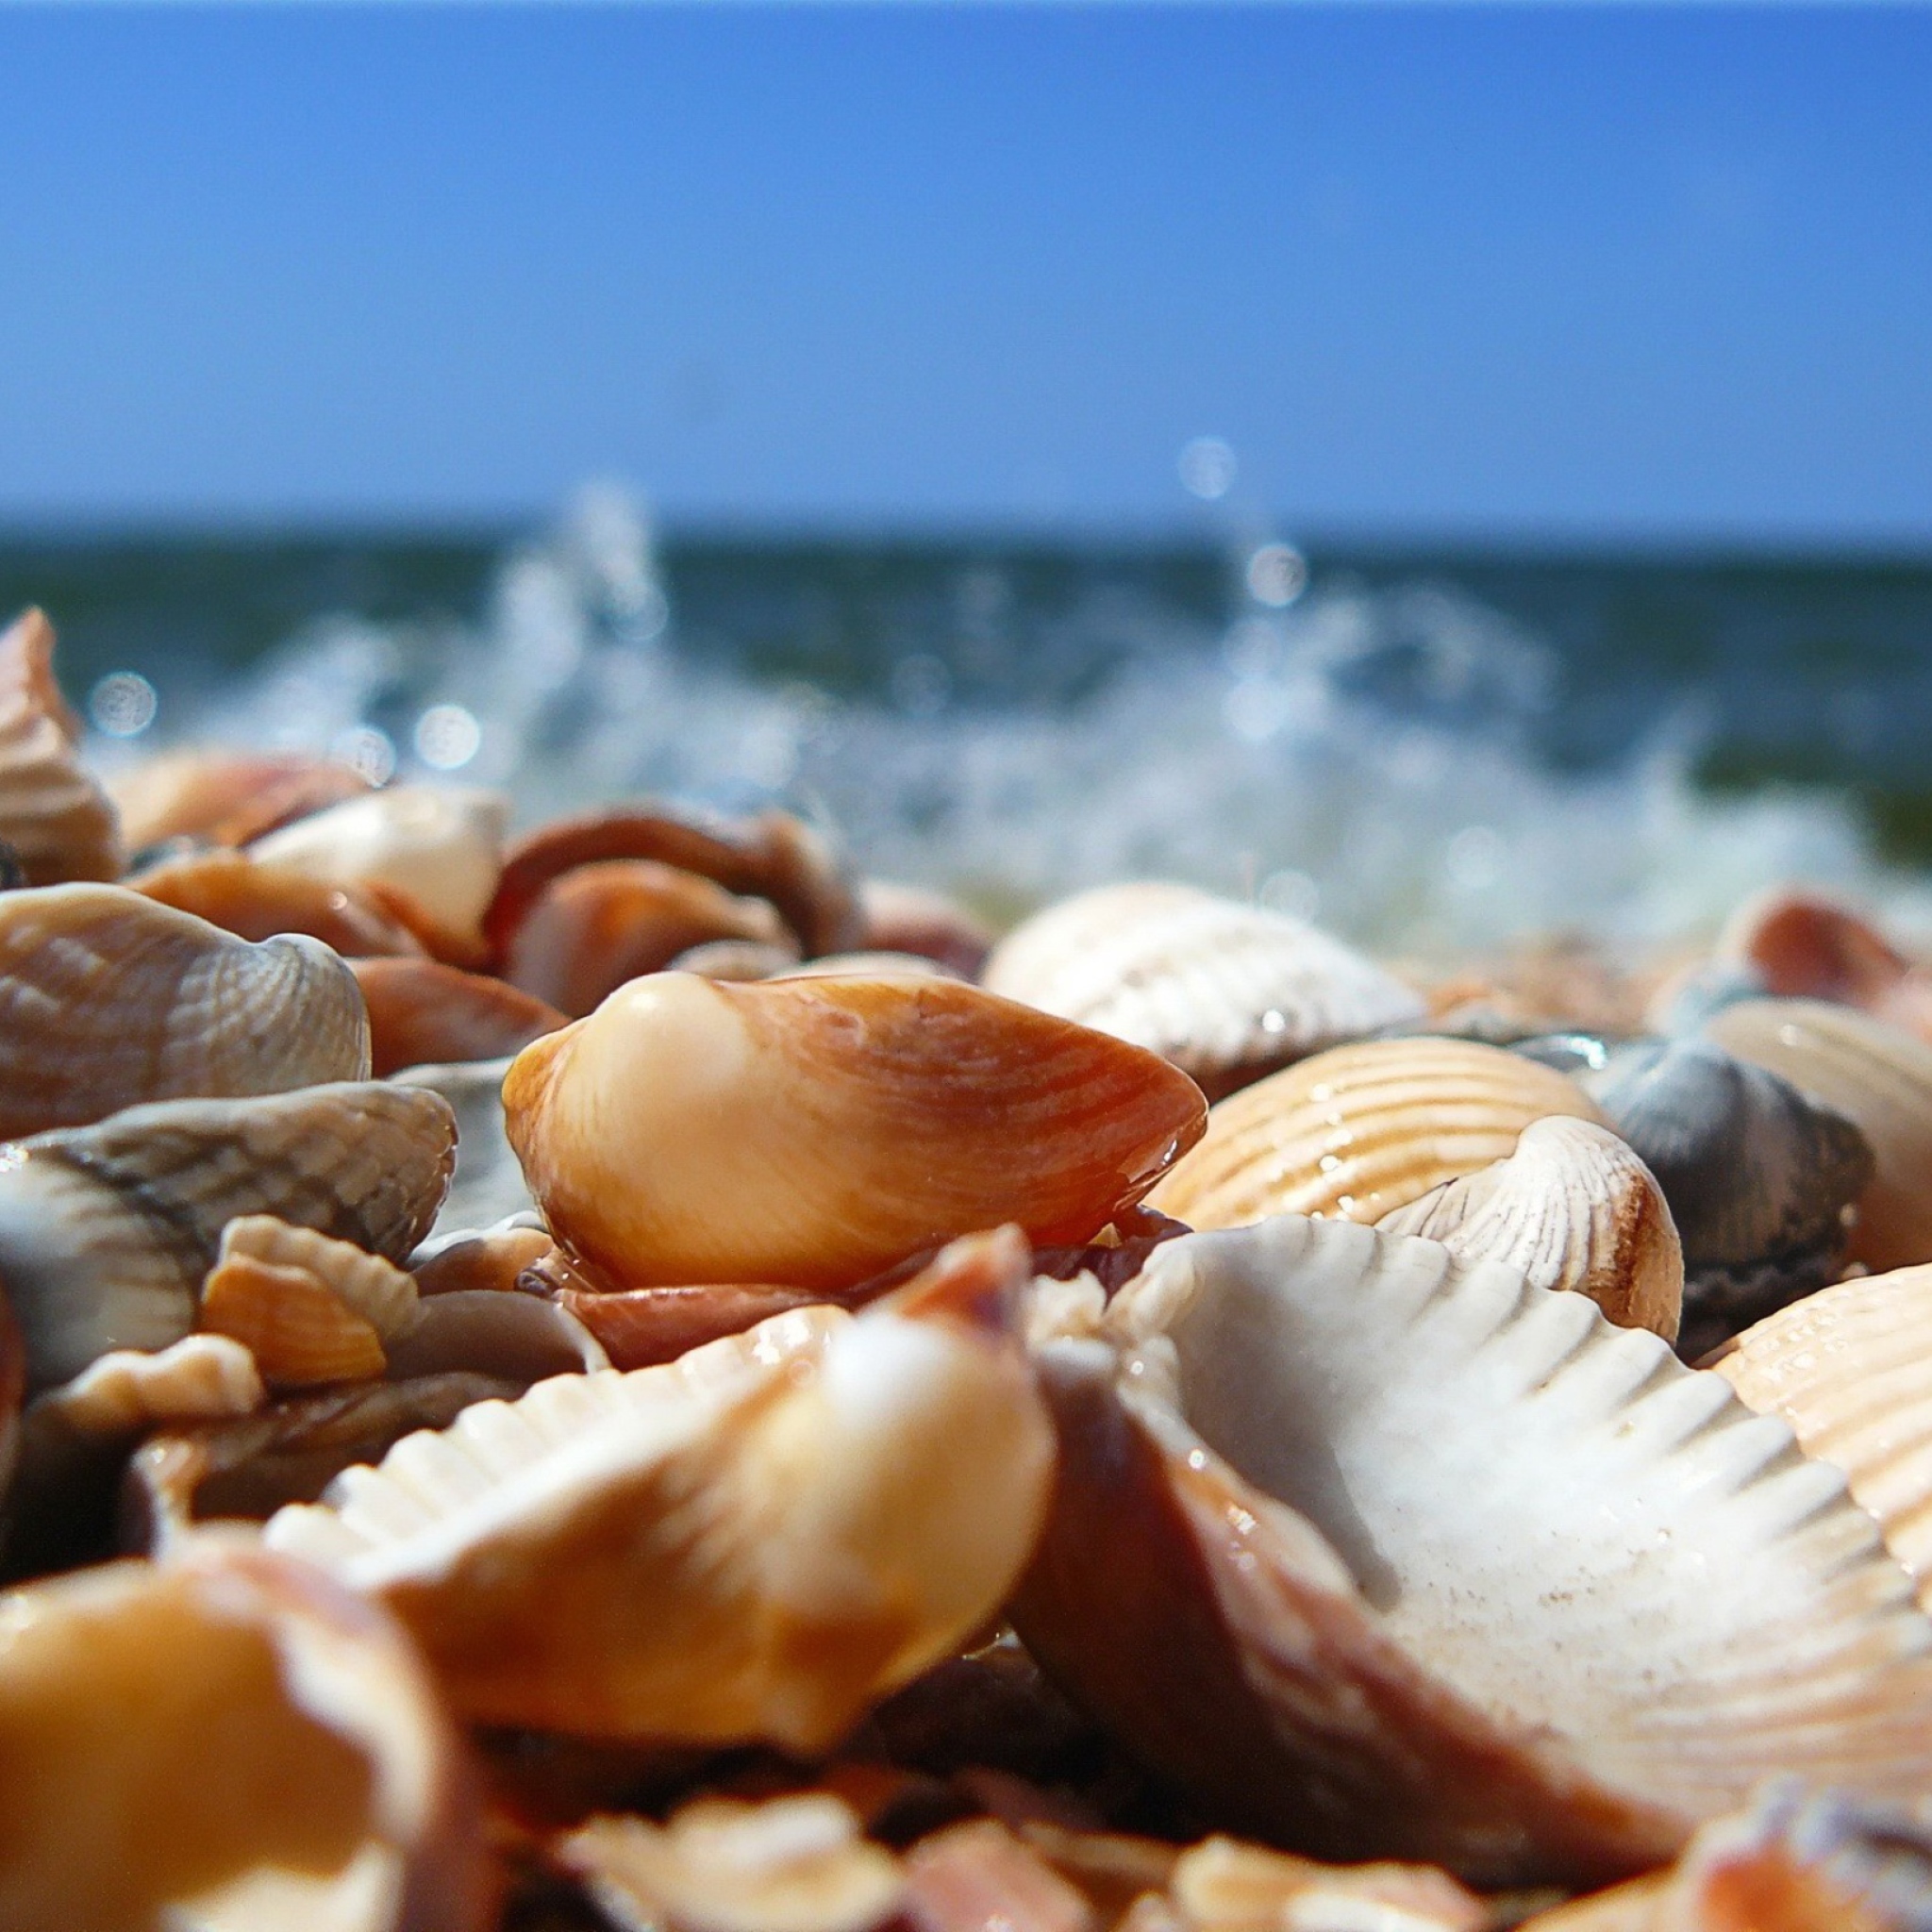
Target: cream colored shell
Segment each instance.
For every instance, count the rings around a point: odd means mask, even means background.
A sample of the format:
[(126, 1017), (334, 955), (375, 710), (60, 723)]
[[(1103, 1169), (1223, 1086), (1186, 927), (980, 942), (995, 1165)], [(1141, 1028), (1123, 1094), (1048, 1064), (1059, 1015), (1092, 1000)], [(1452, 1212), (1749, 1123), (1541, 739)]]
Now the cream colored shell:
[(117, 817), (110, 800), (78, 757), (79, 725), (61, 695), (52, 671), (54, 630), (41, 611), (33, 608), (0, 634), (0, 841), (12, 849), (32, 886), (80, 880), (112, 880), (120, 875), (123, 860)]

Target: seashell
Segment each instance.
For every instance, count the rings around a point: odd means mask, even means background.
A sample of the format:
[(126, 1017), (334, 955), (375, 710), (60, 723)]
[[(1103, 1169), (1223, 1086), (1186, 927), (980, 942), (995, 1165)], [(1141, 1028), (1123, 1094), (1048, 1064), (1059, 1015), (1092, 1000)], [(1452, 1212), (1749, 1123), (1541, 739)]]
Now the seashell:
[(542, 1035), (567, 1024), (564, 1013), (502, 981), (421, 958), (358, 959), (352, 968), (368, 1008), (374, 1074), (381, 1078), (408, 1066), (508, 1058)]
[(408, 1332), (390, 1346), (390, 1374), (417, 1379), (439, 1374), (475, 1373), (526, 1386), (555, 1374), (609, 1369), (610, 1358), (590, 1329), (570, 1309), (536, 1294), (483, 1291), (450, 1291), (420, 1305)]
[(747, 820), (730, 820), (647, 800), (554, 821), (513, 843), (506, 857), (501, 882), (484, 924), (499, 958), (505, 957), (532, 903), (553, 880), (578, 867), (608, 860), (653, 860), (711, 880), (732, 893), (753, 895), (770, 901), (808, 956), (850, 949), (863, 941), (864, 919), (837, 856), (818, 832), (788, 814), (773, 809)]
[(1683, 1368), (1656, 1336), (1611, 1326), (1584, 1297), (1544, 1292), (1499, 1263), (1459, 1264), (1440, 1244), (1284, 1215), (1251, 1229), (1165, 1242), (1102, 1317), (1102, 1337), (1047, 1343), (1035, 1357), (1060, 1432), (1056, 1507), (1012, 1614), (1027, 1648), (1123, 1740), (1217, 1805), (1217, 1817), (1324, 1857), (1424, 1858), (1474, 1883), (1599, 1882), (1652, 1867), (1770, 1775), (1788, 1771), (1883, 1802), (1915, 1802), (1932, 1767), (1932, 1625), (1837, 1470), (1799, 1456), (1784, 1425), (1749, 1414), (1721, 1379)]
[(604, 1292), (568, 1286), (556, 1291), (556, 1303), (595, 1337), (614, 1367), (628, 1371), (675, 1360), (691, 1348), (741, 1332), (767, 1319), (819, 1299), (815, 1291), (767, 1284), (705, 1284), (652, 1287)]
[(75, 1932), (75, 1928), (325, 1926), (332, 1932), (479, 1932), (493, 1920), (481, 1823), (457, 1740), (407, 1640), (389, 1619), (301, 1565), (222, 1540), (197, 1539), (166, 1564), (117, 1563), (0, 1597), (0, 1728), (9, 1773), (0, 1784), (0, 1920), (14, 1932)]
[(1890, 1550), (1919, 1586), (1922, 1606), (1932, 1611), (1932, 1267), (1922, 1266), (1838, 1283), (1786, 1307), (1736, 1337), (1708, 1365), (1728, 1381), (1747, 1407), (1788, 1423), (1807, 1454), (1843, 1470), (1854, 1498), (1876, 1520)]
[(126, 885), (148, 898), (194, 915), (242, 939), (263, 941), (279, 934), (305, 934), (328, 945), (346, 958), (422, 955), (423, 947), (409, 928), (357, 889), (316, 879), (281, 866), (259, 863), (238, 852), (209, 852), (171, 859), (129, 876)]
[(0, 1273), (26, 1340), (31, 1387), (66, 1381), (111, 1348), (162, 1349), (192, 1329), (200, 1289), (226, 1224), (238, 1215), (268, 1213), (393, 1258), (406, 1255), (428, 1229), (453, 1162), (454, 1126), (447, 1105), (437, 1095), (387, 1083), (340, 1083), (245, 1100), (164, 1102), (123, 1110), (92, 1126), (45, 1132), (0, 1150)]
[(961, 978), (932, 959), (919, 955), (891, 952), (851, 952), (822, 956), (801, 964), (785, 967), (780, 977), (900, 976)]
[(869, 950), (916, 954), (930, 958), (963, 979), (977, 979), (995, 941), (991, 929), (973, 912), (946, 894), (902, 883), (869, 878), (862, 881), (858, 891), (865, 928), (858, 944)]
[(458, 1136), (454, 1176), (434, 1229), (439, 1239), (454, 1231), (485, 1227), (533, 1209), (534, 1201), (506, 1131), (502, 1087), (512, 1062), (511, 1058), (412, 1066), (391, 1077), (395, 1086), (439, 1093), (455, 1112)]
[(514, 1060), (503, 1089), (508, 1133), (558, 1238), (627, 1287), (724, 1280), (825, 1289), (852, 1284), (940, 1240), (1010, 1219), (1040, 1241), (1084, 1241), (1141, 1194), (1200, 1130), (1204, 1108), (1192, 1082), (1141, 1050), (961, 984), (938, 978), (783, 979), (741, 986), (666, 974), (630, 983), (587, 1019), (536, 1042)]
[(0, 1136), (10, 1138), (87, 1123), (138, 1103), (189, 1097), (233, 1098), (366, 1076), (369, 1061), (368, 1025), (361, 998), (343, 962), (313, 941), (291, 936), (253, 944), (115, 886), (70, 885), (0, 894)]
[(1858, 1198), (1846, 1255), (1878, 1272), (1932, 1258), (1932, 1046), (1854, 1009), (1815, 1001), (1747, 1001), (1724, 1008), (1707, 1023), (1707, 1033), (1730, 1053), (1779, 1074), (1813, 1101), (1849, 1119), (1864, 1134), (1876, 1170)]
[(617, 859), (575, 867), (547, 885), (525, 912), (504, 954), (504, 975), (510, 983), (575, 1018), (584, 1016), (625, 981), (663, 969), (675, 957), (695, 946), (724, 940), (770, 945), (780, 941), (785, 931), (771, 905), (755, 898), (741, 898), (696, 874), (647, 859)]
[(33, 886), (117, 878), (124, 864), (114, 807), (78, 757), (79, 722), (65, 703), (52, 671), (55, 632), (42, 612), (30, 608), (0, 635), (0, 836)]
[(1641, 1042), (1615, 1052), (1602, 1073), (1583, 1079), (1616, 1128), (1651, 1167), (1673, 1208), (1684, 1249), (1685, 1290), (1680, 1353), (1694, 1360), (1729, 1334), (1834, 1275), (1846, 1241), (1845, 1211), (1873, 1177), (1872, 1152), (1850, 1121), (1806, 1099), (1792, 1085), (1765, 1069), (1735, 1058), (1710, 1040), (1694, 1038), (1672, 1042)]
[(414, 1330), (418, 1320), (418, 1294), (414, 1278), (384, 1257), (305, 1226), (293, 1225), (269, 1214), (236, 1216), (223, 1229), (216, 1271), (244, 1261), (286, 1272), (301, 1274), (371, 1325), (383, 1342), (392, 1341)]
[(1334, 1867), (1222, 1836), (1212, 1836), (1184, 1852), (1175, 1864), (1167, 1891), (1189, 1932), (1278, 1932), (1285, 1926), (1391, 1926), (1404, 1932), (1483, 1932), (1492, 1922), (1487, 1904), (1437, 1868), (1394, 1864)]
[(796, 945), (791, 942), (779, 945), (753, 941), (719, 941), (692, 947), (667, 963), (666, 970), (694, 973), (705, 977), (736, 982), (760, 980), (791, 972), (799, 962)]
[(1097, 1028), (1162, 1055), (1194, 1077), (1213, 1099), (1270, 1071), (1341, 1041), (1421, 1018), (1424, 1005), (1412, 990), (1369, 959), (1299, 920), (1172, 883), (1143, 882), (1101, 888), (1050, 907), (1022, 924), (994, 948), (982, 975), (988, 989)]
[(4, 1293), (0, 1291), (0, 1501), (5, 1499), (16, 1467), (20, 1415), (25, 1395), (26, 1368), (25, 1342)]
[(1890, 943), (1876, 926), (1848, 908), (1824, 895), (1784, 887), (1759, 895), (1741, 906), (1727, 924), (1714, 949), (1717, 963), (1746, 970), (1760, 982), (1759, 991), (1776, 997), (1812, 998), (1854, 1006), (1923, 1040), (1932, 1040), (1932, 971), (1914, 964)]
[(921, 1840), (908, 1853), (905, 1865), (905, 1920), (919, 1932), (974, 1932), (979, 1927), (1024, 1926), (1030, 1932), (1094, 1932), (1094, 1915), (1082, 1892), (1005, 1825), (991, 1820), (978, 1820), (951, 1826)]
[(429, 948), (440, 957), (452, 952), (459, 964), (485, 954), (480, 923), (497, 887), (508, 814), (508, 800), (496, 792), (467, 787), (405, 785), (369, 793), (297, 821), (258, 841), (249, 848), (252, 858), (334, 884), (365, 887), (423, 937), (425, 929), (438, 941)]
[(369, 783), (345, 763), (284, 755), (238, 754), (216, 750), (190, 750), (148, 758), (111, 778), (107, 788), (118, 810), (125, 842), (134, 852), (183, 837), (223, 848), (243, 845), (289, 823), (368, 791)]
[(1618, 1325), (1646, 1328), (1671, 1341), (1676, 1335), (1684, 1277), (1683, 1257), (1670, 1209), (1656, 1179), (1624, 1140), (1591, 1122), (1559, 1116), (1531, 1122), (1524, 1130), (1512, 1156), (1444, 1186), (1383, 1218), (1376, 1225), (1391, 1235), (1414, 1235), (1443, 1242), (1459, 1261), (1494, 1260), (1518, 1269), (1534, 1287), (1585, 1293)]
[(602, 1911), (616, 1925), (636, 1932), (862, 1932), (894, 1916), (903, 1888), (898, 1863), (888, 1851), (866, 1840), (851, 1807), (828, 1793), (811, 1793), (752, 1803), (714, 1797), (691, 1802), (660, 1828), (636, 1817), (593, 1817), (556, 1847), (558, 1861), (582, 1880)]
[(266, 1382), (279, 1390), (372, 1378), (383, 1374), (387, 1365), (382, 1341), (374, 1325), (344, 1304), (326, 1285), (306, 1269), (275, 1265), (246, 1254), (222, 1259), (206, 1278), (198, 1317), (202, 1332), (225, 1335), (248, 1348)]
[(1350, 1044), (1317, 1055), (1215, 1104), (1202, 1144), (1181, 1159), (1148, 1197), (1148, 1206), (1198, 1228), (1227, 1228), (1285, 1211), (1372, 1223), (1437, 1188), (1511, 1155), (1523, 1129), (1533, 1121), (1557, 1114), (1602, 1124), (1600, 1112), (1574, 1081), (1515, 1054), (1470, 1041), (1413, 1038)]
[(792, 1751), (818, 1752), (843, 1733), (870, 1702), (956, 1649), (1001, 1603), (1028, 1553), (1052, 1484), (1051, 1433), (1023, 1360), (1004, 1332), (1002, 1307), (1026, 1276), (1025, 1241), (1011, 1229), (957, 1244), (895, 1298), (850, 1318), (834, 1309), (797, 1310), (658, 1369), (551, 1378), (514, 1405), (478, 1404), (444, 1431), (402, 1441), (375, 1471), (348, 1471), (318, 1507), (282, 1510), (265, 1531), (270, 1546), (308, 1557), (393, 1607), (419, 1637), (456, 1707), (474, 1719), (604, 1737), (709, 1742), (767, 1738)]
[(458, 1230), (425, 1243), (410, 1258), (410, 1270), (422, 1297), (459, 1291), (508, 1291), (525, 1270), (556, 1252), (554, 1241), (534, 1216), (512, 1216), (486, 1228)]

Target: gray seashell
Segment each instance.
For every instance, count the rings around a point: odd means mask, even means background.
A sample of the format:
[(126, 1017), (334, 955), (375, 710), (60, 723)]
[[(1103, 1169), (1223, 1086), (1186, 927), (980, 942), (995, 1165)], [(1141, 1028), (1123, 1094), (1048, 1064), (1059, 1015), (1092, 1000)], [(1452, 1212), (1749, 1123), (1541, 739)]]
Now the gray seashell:
[(431, 1233), (438, 1240), (458, 1231), (483, 1228), (514, 1216), (535, 1212), (536, 1203), (507, 1137), (501, 1089), (513, 1057), (488, 1061), (426, 1064), (405, 1069), (391, 1077), (395, 1085), (440, 1093), (455, 1112), (458, 1135), (454, 1177)]

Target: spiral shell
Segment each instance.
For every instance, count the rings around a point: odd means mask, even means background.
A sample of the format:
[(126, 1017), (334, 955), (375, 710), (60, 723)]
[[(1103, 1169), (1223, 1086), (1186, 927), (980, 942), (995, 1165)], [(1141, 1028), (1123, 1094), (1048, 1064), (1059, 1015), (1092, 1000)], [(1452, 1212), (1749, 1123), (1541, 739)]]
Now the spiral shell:
[(117, 878), (124, 861), (114, 806), (78, 758), (79, 724), (61, 696), (52, 670), (54, 629), (41, 611), (31, 608), (0, 635), (0, 841), (13, 851), (32, 886)]

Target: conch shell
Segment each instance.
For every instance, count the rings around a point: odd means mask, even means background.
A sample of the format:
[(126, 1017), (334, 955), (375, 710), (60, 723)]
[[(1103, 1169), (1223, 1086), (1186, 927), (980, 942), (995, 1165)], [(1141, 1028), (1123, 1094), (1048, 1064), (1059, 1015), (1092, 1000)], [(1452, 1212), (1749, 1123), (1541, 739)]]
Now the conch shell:
[(42, 612), (30, 608), (0, 636), (0, 841), (13, 850), (31, 886), (117, 878), (124, 863), (114, 807), (78, 757), (79, 724), (59, 692), (51, 666), (56, 636)]
[(1144, 1193), (1169, 1161), (1198, 1136), (1205, 1109), (1194, 1084), (1151, 1054), (945, 978), (796, 978), (736, 985), (662, 974), (625, 986), (591, 1016), (525, 1048), (503, 1084), (508, 1133), (552, 1230), (623, 1287), (716, 1281), (833, 1289), (851, 1285), (937, 1241), (1002, 1221), (1018, 1222), (1039, 1242), (1084, 1241)]
[(291, 936), (253, 944), (116, 886), (75, 884), (0, 894), (0, 1138), (91, 1123), (133, 1104), (190, 1097), (234, 1098), (367, 1076), (370, 1030), (361, 996), (344, 962), (317, 941)]
[(839, 1738), (871, 1701), (953, 1651), (1001, 1604), (1031, 1547), (1052, 1481), (1051, 1431), (1023, 1360), (1001, 1330), (1003, 1303), (1026, 1278), (1026, 1242), (1009, 1230), (958, 1244), (896, 1298), (851, 1318), (828, 1307), (786, 1315), (659, 1369), (552, 1378), (513, 1405), (478, 1404), (443, 1433), (408, 1438), (374, 1471), (349, 1470), (319, 1507), (281, 1511), (265, 1531), (271, 1547), (308, 1557), (392, 1607), (418, 1636), (457, 1707), (472, 1719), (607, 1737), (696, 1741), (769, 1739), (792, 1751), (818, 1752)]
[(1373, 1223), (1438, 1187), (1511, 1155), (1523, 1129), (1536, 1120), (1557, 1114), (1603, 1124), (1603, 1116), (1578, 1086), (1560, 1073), (1507, 1051), (1465, 1041), (1421, 1037), (1356, 1043), (1313, 1056), (1215, 1105), (1202, 1144), (1182, 1158), (1148, 1197), (1148, 1206), (1198, 1228), (1229, 1228), (1286, 1211)]
[(167, 860), (130, 875), (125, 883), (144, 896), (199, 917), (243, 939), (261, 941), (279, 934), (306, 934), (325, 943), (346, 958), (422, 955), (424, 948), (408, 926), (358, 889), (316, 878), (282, 866), (257, 862), (239, 851), (202, 852)]
[(380, 1078), (410, 1066), (508, 1058), (535, 1040), (566, 1024), (566, 1015), (539, 999), (495, 978), (465, 972), (433, 959), (406, 958), (360, 958), (352, 968), (368, 1008), (374, 1073)]

